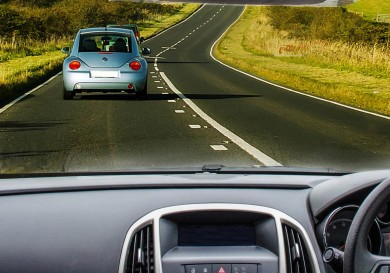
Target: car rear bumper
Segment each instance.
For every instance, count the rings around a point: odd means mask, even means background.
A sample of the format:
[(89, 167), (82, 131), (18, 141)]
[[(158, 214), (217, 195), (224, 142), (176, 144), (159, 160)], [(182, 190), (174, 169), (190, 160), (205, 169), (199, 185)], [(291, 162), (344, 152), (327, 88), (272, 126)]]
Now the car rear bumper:
[(135, 93), (143, 91), (146, 83), (147, 77), (147, 73), (138, 72), (136, 73), (120, 73), (118, 78), (93, 78), (89, 72), (65, 72), (63, 75), (63, 79), (65, 91), (73, 92), (106, 91), (118, 91), (135, 92)]

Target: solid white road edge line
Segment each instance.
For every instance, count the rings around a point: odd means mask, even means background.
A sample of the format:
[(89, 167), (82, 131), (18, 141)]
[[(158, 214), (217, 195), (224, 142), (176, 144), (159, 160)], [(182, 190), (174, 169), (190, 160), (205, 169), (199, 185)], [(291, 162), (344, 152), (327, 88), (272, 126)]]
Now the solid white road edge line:
[(0, 114), (2, 113), (15, 104), (22, 99), (31, 94), (43, 86), (47, 84), (63, 72), (59, 72), (43, 83), (31, 90), (17, 98), (1, 108), (0, 109)]
[(361, 112), (367, 114), (386, 119), (390, 120), (390, 117), (376, 113), (364, 110), (343, 104), (333, 101), (318, 97), (298, 91), (285, 87), (279, 85), (260, 78), (245, 72), (233, 67), (226, 64), (219, 60), (214, 57), (213, 52), (215, 46), (225, 35), (233, 26), (235, 24), (236, 24), (243, 15), (247, 7), (246, 5), (245, 7), (241, 14), (240, 15), (225, 31), (214, 43), (211, 48), (210, 52), (210, 56), (217, 62), (235, 71), (255, 79), (257, 80), (268, 84), (285, 90), (291, 92), (298, 94), (318, 100), (336, 105), (342, 107)]
[(161, 77), (163, 78), (173, 92), (175, 92), (194, 112), (226, 137), (236, 144), (242, 149), (251, 155), (257, 160), (266, 166), (282, 166), (282, 165), (245, 141), (243, 139), (226, 128), (213, 119), (202, 110), (198, 106), (179, 91), (167, 77), (164, 72), (160, 72)]

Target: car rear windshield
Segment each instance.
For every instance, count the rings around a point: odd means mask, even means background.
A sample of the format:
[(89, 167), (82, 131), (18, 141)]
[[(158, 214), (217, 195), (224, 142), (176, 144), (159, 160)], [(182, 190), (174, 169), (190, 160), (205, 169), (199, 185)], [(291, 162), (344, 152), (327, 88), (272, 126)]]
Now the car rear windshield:
[(114, 52), (131, 53), (132, 46), (131, 45), (131, 40), (130, 36), (118, 33), (108, 34), (85, 34), (81, 35), (79, 47), (79, 52)]

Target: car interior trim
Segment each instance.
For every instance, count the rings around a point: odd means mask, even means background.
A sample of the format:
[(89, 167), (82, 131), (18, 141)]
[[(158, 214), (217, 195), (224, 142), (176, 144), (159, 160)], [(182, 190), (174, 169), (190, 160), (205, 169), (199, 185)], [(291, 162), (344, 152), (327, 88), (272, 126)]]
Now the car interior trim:
[(308, 250), (313, 269), (313, 273), (319, 273), (320, 271), (314, 248), (308, 235), (302, 225), (297, 221), (291, 217), (280, 211), (272, 208), (252, 205), (227, 203), (207, 203), (205, 204), (196, 204), (182, 205), (162, 208), (151, 212), (141, 218), (132, 225), (128, 231), (125, 238), (122, 250), (118, 273), (125, 273), (126, 267), (126, 263), (129, 251), (131, 240), (133, 236), (137, 231), (150, 224), (153, 224), (154, 248), (155, 273), (162, 273), (162, 263), (160, 239), (160, 220), (161, 218), (170, 214), (186, 212), (207, 211), (234, 211), (251, 212), (268, 215), (274, 218), (276, 225), (276, 229), (278, 240), (279, 273), (286, 272), (286, 256), (284, 251), (285, 247), (284, 239), (283, 235), (282, 224), (287, 224), (296, 229), (301, 235)]

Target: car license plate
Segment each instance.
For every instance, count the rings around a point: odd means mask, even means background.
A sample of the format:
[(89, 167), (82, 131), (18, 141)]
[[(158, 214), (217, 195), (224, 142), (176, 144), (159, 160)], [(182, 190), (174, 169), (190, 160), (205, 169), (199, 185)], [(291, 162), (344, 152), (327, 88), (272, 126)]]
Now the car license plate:
[(118, 78), (119, 76), (119, 71), (90, 71), (91, 78)]

